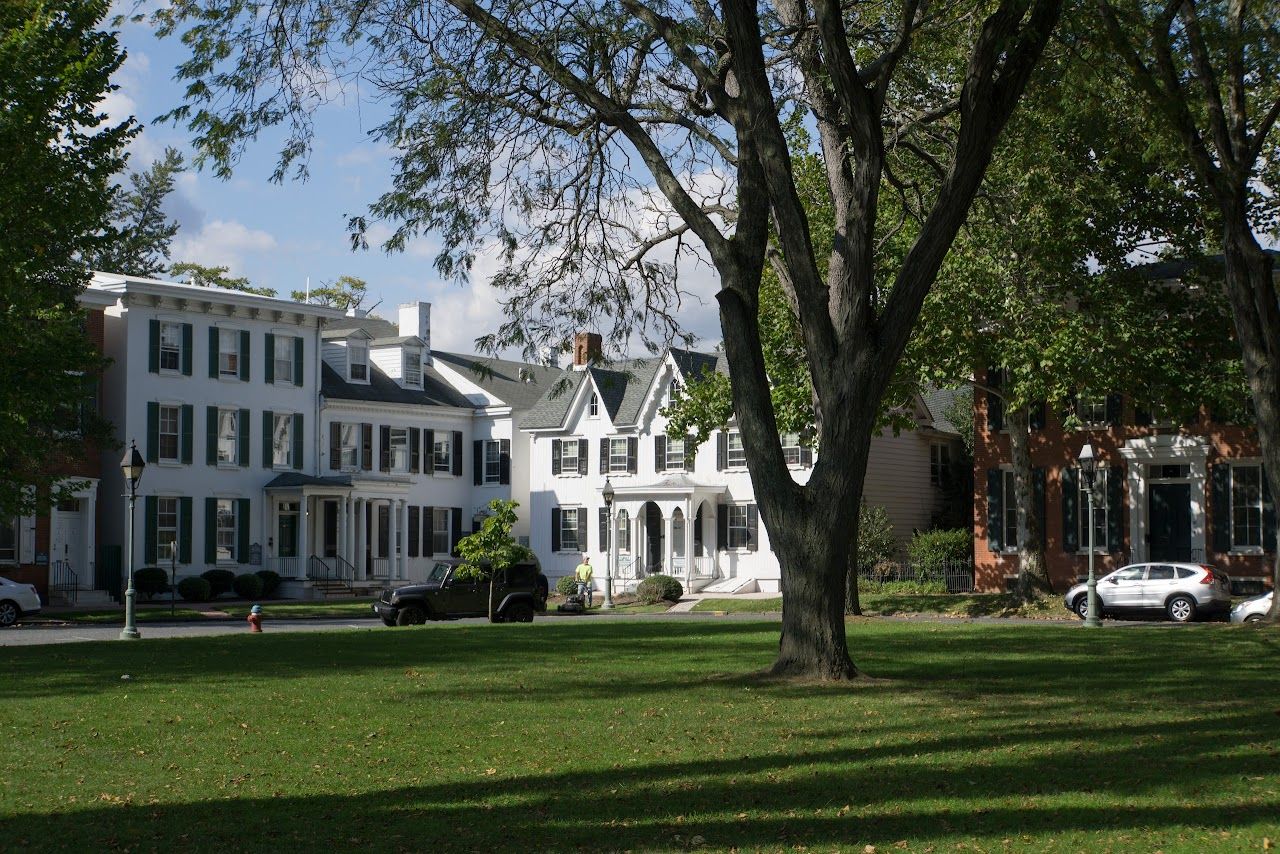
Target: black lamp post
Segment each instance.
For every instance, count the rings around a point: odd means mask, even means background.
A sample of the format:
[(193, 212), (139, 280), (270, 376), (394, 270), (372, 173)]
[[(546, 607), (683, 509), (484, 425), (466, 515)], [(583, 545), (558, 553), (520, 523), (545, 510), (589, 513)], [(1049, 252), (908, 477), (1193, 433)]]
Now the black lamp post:
[(1091, 444), (1086, 442), (1081, 449), (1078, 459), (1080, 468), (1087, 494), (1088, 559), (1087, 610), (1084, 626), (1089, 627), (1100, 627), (1099, 608), (1096, 588), (1094, 542), (1094, 488), (1097, 471), (1097, 461)]
[(606, 585), (604, 599), (601, 606), (601, 610), (610, 610), (614, 607), (611, 596), (612, 592), (612, 563), (613, 539), (617, 536), (614, 527), (612, 509), (615, 493), (610, 480), (607, 476), (606, 482), (602, 490), (602, 497), (605, 503), (608, 528), (609, 533), (606, 544)]
[(121, 461), (120, 466), (128, 487), (128, 509), (126, 551), (126, 562), (128, 577), (128, 583), (125, 595), (125, 625), (120, 634), (120, 639), (139, 639), (140, 634), (135, 625), (135, 594), (133, 571), (134, 510), (135, 508), (137, 487), (146, 464), (136, 447), (136, 443), (132, 441), (129, 449)]

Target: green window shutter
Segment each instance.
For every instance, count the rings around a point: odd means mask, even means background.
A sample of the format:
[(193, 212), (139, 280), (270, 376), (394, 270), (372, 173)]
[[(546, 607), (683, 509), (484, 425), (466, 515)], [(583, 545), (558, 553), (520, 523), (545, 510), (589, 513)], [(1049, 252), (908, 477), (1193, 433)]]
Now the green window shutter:
[(216, 563), (217, 557), (217, 544), (216, 540), (217, 526), (217, 499), (212, 497), (206, 497), (205, 502), (205, 562), (212, 565)]
[(587, 512), (586, 508), (578, 508), (576, 512), (576, 525), (578, 540), (578, 546), (579, 550), (584, 552), (589, 550), (588, 536)]
[(246, 330), (241, 330), (240, 335), (239, 360), (239, 379), (242, 381), (248, 381), (250, 377), (250, 365), (251, 349), (250, 342), (251, 338), (250, 333)]
[(209, 344), (208, 348), (209, 362), (209, 377), (215, 379), (219, 378), (219, 328), (215, 326), (209, 326)]
[(1265, 466), (1261, 467), (1262, 489), (1263, 515), (1262, 521), (1263, 527), (1263, 547), (1265, 552), (1274, 553), (1277, 548), (1277, 517), (1275, 503), (1268, 479), (1268, 472)]
[(1003, 403), (1003, 399), (994, 393), (988, 392), (986, 396), (987, 403), (988, 425), (988, 431), (994, 433), (1004, 430)]
[(157, 535), (158, 501), (156, 496), (146, 496), (144, 500), (144, 565), (155, 565), (157, 558)]
[(562, 440), (553, 438), (551, 448), (551, 474), (556, 477), (562, 473)]
[(304, 383), (304, 338), (295, 336), (293, 350), (294, 372), (293, 381), (295, 386), (302, 386)]
[(609, 548), (609, 525), (608, 510), (604, 507), (599, 507), (598, 512), (599, 538), (600, 550), (608, 552)]
[(666, 469), (666, 456), (667, 436), (660, 434), (654, 437), (654, 446), (655, 472), (664, 472)]
[(155, 402), (147, 402), (147, 425), (146, 460), (149, 464), (158, 462), (159, 418), (158, 412), (159, 404)]
[(149, 365), (148, 369), (150, 373), (158, 373), (159, 367), (159, 353), (160, 323), (156, 318), (149, 321)]
[(1042, 467), (1034, 467), (1032, 473), (1032, 507), (1039, 516), (1041, 541), (1041, 547), (1045, 548), (1047, 541), (1047, 525), (1046, 518), (1047, 514), (1046, 495), (1046, 470)]
[(728, 548), (728, 505), (720, 504), (717, 507), (717, 522), (716, 545), (717, 551), (726, 551)]
[(181, 406), (180, 417), (181, 433), (180, 446), (180, 459), (183, 464), (190, 465), (193, 461), (193, 433), (194, 407), (190, 404), (185, 404)]
[(1211, 467), (1211, 478), (1212, 547), (1215, 552), (1225, 553), (1230, 551), (1231, 545), (1230, 496), (1231, 480), (1231, 468), (1229, 464), (1221, 463)]
[(240, 466), (247, 467), (250, 463), (250, 445), (249, 440), (250, 418), (250, 409), (240, 409), (238, 414), (237, 433), (237, 461)]
[(1122, 425), (1123, 413), (1123, 397), (1119, 394), (1106, 395), (1105, 404), (1105, 412), (1106, 418), (1109, 424), (1114, 427), (1118, 427)]
[(1108, 469), (1107, 499), (1108, 517), (1108, 552), (1117, 553), (1123, 549), (1123, 538), (1124, 494), (1123, 487), (1125, 476), (1125, 469), (1120, 466), (1113, 466)]
[(1078, 523), (1080, 502), (1078, 469), (1071, 467), (1065, 467), (1060, 470), (1060, 477), (1063, 533), (1062, 540), (1064, 553), (1075, 553), (1080, 549)]
[(192, 560), (192, 509), (193, 499), (189, 497), (180, 497), (179, 502), (179, 563), (190, 564)]
[(292, 468), (299, 471), (303, 470), (304, 428), (304, 418), (302, 414), (298, 413), (293, 415), (291, 435), (291, 449), (290, 453)]
[(262, 434), (263, 438), (262, 451), (263, 469), (271, 469), (273, 464), (272, 442), (273, 436), (273, 424), (274, 414), (270, 411), (264, 411), (262, 421)]
[(218, 409), (214, 406), (209, 406), (205, 408), (207, 414), (206, 423), (207, 431), (206, 454), (206, 461), (208, 465), (217, 465), (218, 419)]
[(266, 333), (264, 337), (264, 372), (265, 382), (268, 384), (274, 383), (275, 379), (274, 368), (274, 348), (275, 336), (271, 333)]
[(748, 541), (747, 546), (748, 550), (753, 552), (758, 550), (759, 546), (759, 534), (758, 511), (757, 505), (753, 504), (748, 504), (746, 508), (748, 532)]
[(551, 550), (553, 553), (561, 551), (561, 518), (562, 510), (558, 507), (553, 507), (551, 517)]
[(187, 376), (191, 376), (193, 371), (193, 325), (185, 322), (182, 326), (182, 351), (181, 362), (183, 375)]
[(250, 548), (250, 499), (243, 498), (236, 501), (237, 549), (235, 558), (238, 563), (248, 563)]
[(988, 469), (987, 476), (988, 481), (987, 490), (987, 522), (988, 544), (989, 550), (993, 553), (998, 553), (1002, 551), (1003, 547), (1002, 537), (1003, 533), (1003, 511), (1002, 502), (1003, 474), (999, 468)]

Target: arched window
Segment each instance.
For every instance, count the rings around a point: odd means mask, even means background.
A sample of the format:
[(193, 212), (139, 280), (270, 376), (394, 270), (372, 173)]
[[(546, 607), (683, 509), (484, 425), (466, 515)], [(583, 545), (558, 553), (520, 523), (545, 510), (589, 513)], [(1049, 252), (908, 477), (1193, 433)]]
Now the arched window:
[(685, 519), (682, 510), (678, 508), (672, 512), (672, 552), (675, 557), (685, 557)]

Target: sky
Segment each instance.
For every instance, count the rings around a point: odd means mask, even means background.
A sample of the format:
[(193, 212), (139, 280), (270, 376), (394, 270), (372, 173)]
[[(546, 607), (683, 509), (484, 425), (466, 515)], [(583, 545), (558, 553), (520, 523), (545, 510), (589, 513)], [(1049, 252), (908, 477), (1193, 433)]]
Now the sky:
[[(435, 252), (430, 236), (411, 243), (405, 252), (388, 255), (377, 246), (391, 231), (385, 224), (374, 224), (369, 233), (369, 251), (352, 252), (347, 231), (347, 217), (360, 214), (390, 185), (393, 151), (368, 137), (382, 113), (370, 94), (350, 91), (318, 113), (309, 181), (270, 182), (278, 147), (266, 137), (250, 145), (229, 181), (191, 167), (179, 180), (166, 210), (181, 226), (171, 246), (171, 260), (228, 267), (232, 275), (247, 276), (254, 285), (274, 288), (280, 296), (314, 285), (348, 274), (368, 281), (369, 295), (363, 306), (384, 317), (395, 318), (397, 305), (422, 299), (432, 304), (432, 345), (435, 349), (471, 353), (477, 337), (496, 330), (503, 318), (495, 293), (486, 283), (496, 266), (481, 257), (468, 284), (440, 280), (433, 267)], [(130, 148), (130, 169), (141, 170), (160, 157), (167, 145), (179, 149), (191, 160), (190, 135), (184, 128), (153, 120), (180, 103), (183, 85), (174, 81), (174, 68), (186, 58), (186, 50), (177, 38), (157, 39), (149, 24), (129, 22), (119, 32), (128, 57), (114, 81), (120, 89), (108, 95), (102, 106), (113, 120), (133, 115), (145, 128)], [(720, 336), (714, 298), (715, 278), (706, 265), (681, 267), (700, 300), (689, 302), (681, 319), (686, 329), (699, 336), (699, 348), (711, 349)]]

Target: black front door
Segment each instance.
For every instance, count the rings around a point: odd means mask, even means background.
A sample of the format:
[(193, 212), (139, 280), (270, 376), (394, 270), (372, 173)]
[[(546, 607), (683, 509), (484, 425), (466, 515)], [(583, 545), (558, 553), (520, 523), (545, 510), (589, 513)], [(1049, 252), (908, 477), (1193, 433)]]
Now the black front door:
[(663, 568), (665, 547), (664, 522), (661, 512), (657, 505), (650, 502), (645, 505), (646, 563), (645, 568), (647, 574), (654, 574), (662, 572)]
[(1150, 545), (1149, 559), (1155, 561), (1191, 560), (1191, 513), (1189, 484), (1158, 483), (1149, 485), (1148, 533)]

